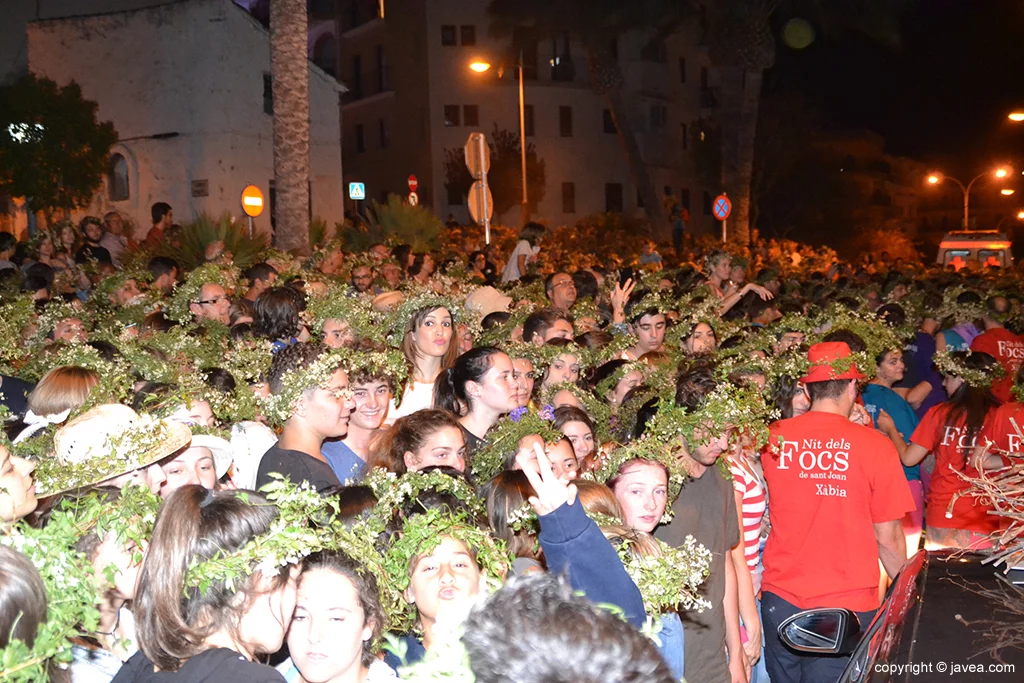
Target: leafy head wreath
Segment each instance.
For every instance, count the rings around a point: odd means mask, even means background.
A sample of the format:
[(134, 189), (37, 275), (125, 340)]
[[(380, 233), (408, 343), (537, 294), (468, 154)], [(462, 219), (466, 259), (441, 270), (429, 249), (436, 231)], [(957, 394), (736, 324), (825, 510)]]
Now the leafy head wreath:
[(457, 303), (449, 298), (438, 295), (428, 291), (424, 291), (413, 294), (407, 294), (405, 299), (391, 315), (386, 326), (388, 333), (386, 337), (389, 344), (395, 347), (400, 347), (414, 315), (421, 310), (432, 310), (440, 308), (446, 309), (452, 317), (453, 328), (457, 323), (458, 315), (461, 309)]
[[(947, 350), (940, 352), (936, 352), (933, 357), (933, 363), (942, 375), (958, 377), (971, 387), (982, 389), (987, 389), (991, 387), (994, 381), (1003, 377), (1005, 372), (1001, 365), (995, 363), (987, 370), (969, 368), (965, 362), (974, 354), (970, 351), (961, 352), (953, 352)], [(963, 362), (957, 357), (958, 353), (966, 354)]]
[(305, 391), (318, 388), (326, 388), (331, 378), (338, 369), (350, 370), (351, 364), (351, 356), (341, 350), (331, 350), (322, 354), (308, 366), (289, 370), (282, 376), (282, 390), (262, 400), (264, 414), (274, 425), (282, 425), (290, 419), (295, 411), (295, 403)]
[(525, 436), (534, 435), (540, 436), (546, 444), (559, 442), (564, 436), (552, 426), (551, 422), (530, 411), (517, 411), (513, 416), (499, 422), (488, 434), (487, 443), (473, 454), (471, 469), (475, 482), (488, 482), (503, 469), (508, 458), (517, 453), (519, 441)]
[(185, 322), (191, 320), (192, 316), (189, 305), (196, 302), (204, 284), (219, 284), (229, 293), (233, 292), (238, 282), (239, 276), (236, 268), (209, 263), (201, 266), (190, 272), (185, 281), (176, 286), (170, 300), (167, 310), (168, 317), (178, 322)]

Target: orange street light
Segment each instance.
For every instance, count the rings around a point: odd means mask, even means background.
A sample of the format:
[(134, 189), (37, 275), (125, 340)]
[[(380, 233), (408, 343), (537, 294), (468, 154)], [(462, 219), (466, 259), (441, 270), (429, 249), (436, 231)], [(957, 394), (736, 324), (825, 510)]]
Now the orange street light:
[[(990, 174), (997, 178), (1005, 178), (1013, 171), (1007, 167), (1000, 167), (992, 171), (987, 171), (977, 175), (970, 182), (966, 184), (953, 177), (937, 173), (930, 174), (927, 178), (927, 182), (932, 185), (937, 185), (947, 180), (951, 181), (957, 185), (961, 190), (963, 195), (963, 230), (969, 230), (969, 202), (970, 192), (973, 186), (977, 181), (990, 175)], [(1011, 189), (1002, 190), (1003, 195), (1011, 195), (1015, 192)]]
[(1001, 190), (1001, 194), (1005, 196), (1010, 196), (1014, 194), (1016, 190), (1009, 188), (1005, 188)]
[(1020, 220), (1024, 220), (1024, 210), (1018, 212), (1017, 217)]
[(1009, 120), (1016, 122), (1020, 122), (1024, 121), (1024, 111), (1014, 111), (1008, 115)]
[(483, 73), (487, 71), (491, 68), (491, 64), (488, 62), (480, 60), (472, 62), (468, 67), (473, 71), (477, 73)]
[(931, 175), (927, 177), (927, 182), (934, 185), (940, 183), (942, 179), (940, 176), (936, 175)]
[(1003, 178), (1009, 175), (1009, 170), (1005, 168), (1000, 168), (995, 171), (995, 177), (999, 178)]

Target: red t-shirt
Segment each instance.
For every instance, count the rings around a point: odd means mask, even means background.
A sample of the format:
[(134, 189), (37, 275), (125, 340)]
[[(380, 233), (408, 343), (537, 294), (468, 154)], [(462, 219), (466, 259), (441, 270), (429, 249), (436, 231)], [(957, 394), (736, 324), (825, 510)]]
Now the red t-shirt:
[(898, 454), (889, 439), (876, 430), (851, 423), (846, 417), (814, 410), (800, 416), (771, 424), (771, 440), (761, 457), (769, 494), (770, 530), (764, 554), (762, 590), (771, 592), (802, 609), (829, 606), (868, 612), (878, 608), (879, 560), (874, 524), (900, 519), (915, 506)]
[(1004, 377), (993, 383), (992, 389), (993, 393), (1001, 402), (1005, 403), (1011, 401), (1011, 392), (1015, 375), (1019, 367), (1024, 360), (1024, 337), (1019, 336), (1003, 328), (993, 328), (976, 337), (969, 346), (972, 351), (986, 353), (996, 358), (1005, 371)]
[[(969, 496), (961, 496), (952, 507), (951, 516), (947, 518), (947, 511), (954, 494), (969, 489), (969, 485), (954, 473), (954, 469), (970, 477), (977, 477), (979, 473), (968, 463), (980, 433), (968, 441), (966, 430), (966, 415), (960, 417), (955, 424), (949, 423), (950, 404), (946, 402), (932, 407), (924, 416), (911, 437), (911, 442), (935, 454), (936, 461), (929, 488), (926, 507), (926, 524), (930, 527), (969, 530), (988, 533), (999, 527), (998, 518), (987, 513), (991, 508), (980, 499)], [(986, 418), (985, 423), (989, 423), (995, 415), (993, 410)]]
[[(1013, 402), (1003, 404), (989, 415), (979, 433), (978, 443), (985, 444), (992, 444), (992, 451), (1005, 451), (1013, 453), (1020, 453), (1024, 448), (1024, 404)], [(1013, 427), (1016, 422), (1017, 428)]]

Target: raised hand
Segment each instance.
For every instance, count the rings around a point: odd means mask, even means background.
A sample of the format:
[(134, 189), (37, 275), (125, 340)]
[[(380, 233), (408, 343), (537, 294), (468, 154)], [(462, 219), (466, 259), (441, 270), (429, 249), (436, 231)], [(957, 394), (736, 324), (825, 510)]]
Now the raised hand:
[(539, 516), (550, 514), (564, 504), (571, 504), (575, 501), (577, 494), (577, 487), (566, 480), (558, 477), (554, 473), (549, 458), (540, 444), (533, 443), (533, 454), (536, 458), (536, 470), (531, 467), (533, 463), (527, 461), (527, 455), (521, 451), (515, 457), (537, 495), (528, 497), (529, 502)]

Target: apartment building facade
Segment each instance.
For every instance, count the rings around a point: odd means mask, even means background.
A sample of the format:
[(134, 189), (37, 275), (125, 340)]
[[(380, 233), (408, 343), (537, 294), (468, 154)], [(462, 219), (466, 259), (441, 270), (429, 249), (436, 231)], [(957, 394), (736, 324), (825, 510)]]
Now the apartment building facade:
[[(445, 189), (445, 150), (461, 149), (471, 132), (491, 134), (495, 126), (519, 134), (518, 64), (521, 58), (524, 78), (526, 139), (545, 163), (545, 193), (534, 214), (554, 225), (575, 223), (587, 215), (609, 211), (638, 215), (643, 209), (605, 99), (593, 92), (585, 52), (572, 35), (560, 34), (538, 42), (499, 40), (491, 37), (485, 0), (407, 0), (399, 4), (376, 0), (340, 0), (339, 78), (348, 90), (342, 104), (343, 149), (346, 182), (364, 182), (368, 198), (380, 200), (390, 193), (406, 193), (408, 176), (418, 177), (420, 201), (442, 216), (453, 214), (460, 222), (469, 220), (462, 196)], [(640, 34), (625, 36), (615, 45), (626, 82), (626, 97), (644, 158), (659, 194), (688, 206), (695, 228), (705, 221), (710, 229), (710, 192), (699, 183), (694, 151), (695, 125), (711, 99), (711, 77), (697, 27), (685, 27), (661, 42)], [(468, 68), (475, 61), (487, 61), (493, 67), (482, 75)], [(503, 216), (505, 223), (518, 223), (518, 207)]]

